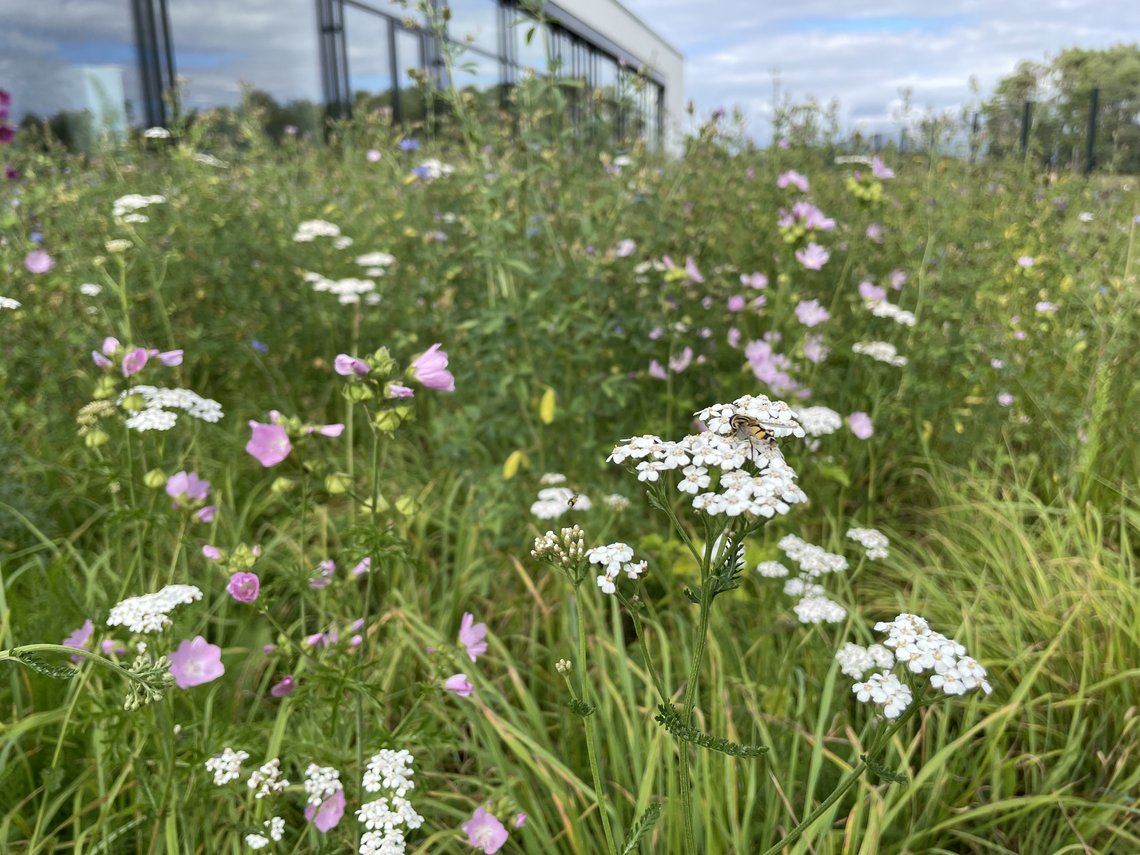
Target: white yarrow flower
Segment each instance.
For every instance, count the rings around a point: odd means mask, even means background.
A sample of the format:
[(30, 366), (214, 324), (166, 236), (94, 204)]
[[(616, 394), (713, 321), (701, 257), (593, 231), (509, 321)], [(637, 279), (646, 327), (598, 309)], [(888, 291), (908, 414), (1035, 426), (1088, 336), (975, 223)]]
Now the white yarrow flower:
[(178, 605), (185, 604), (202, 599), (202, 591), (195, 586), (185, 585), (167, 585), (158, 592), (129, 598), (115, 605), (110, 611), (107, 621), (108, 626), (124, 626), (132, 633), (151, 633), (158, 632), (171, 624), (169, 615)]
[(241, 765), (249, 756), (248, 752), (241, 750), (235, 751), (227, 746), (221, 753), (206, 760), (204, 765), (207, 771), (212, 772), (215, 786), (222, 786), (239, 777), (241, 773)]

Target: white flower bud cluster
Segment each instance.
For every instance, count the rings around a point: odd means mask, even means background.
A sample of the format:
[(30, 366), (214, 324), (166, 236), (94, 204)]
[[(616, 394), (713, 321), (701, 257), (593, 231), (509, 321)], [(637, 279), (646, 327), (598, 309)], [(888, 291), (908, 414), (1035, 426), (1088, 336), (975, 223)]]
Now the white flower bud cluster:
[(318, 237), (338, 237), (342, 234), (338, 225), (320, 219), (300, 222), (293, 236), (294, 242), (312, 242)]
[(158, 592), (129, 598), (115, 605), (110, 611), (107, 621), (108, 626), (122, 625), (134, 633), (149, 633), (158, 632), (172, 623), (168, 615), (179, 605), (203, 599), (201, 589), (191, 585), (167, 585)]
[(776, 544), (790, 559), (798, 564), (803, 575), (813, 579), (825, 574), (843, 572), (848, 569), (848, 562), (843, 556), (831, 553), (794, 535), (786, 535)]
[(221, 753), (205, 761), (205, 769), (213, 774), (215, 786), (222, 786), (239, 777), (241, 773), (241, 765), (249, 756), (248, 752), (241, 750), (235, 751), (227, 746)]
[(561, 529), (557, 537), (552, 530), (535, 539), (531, 556), (571, 571), (578, 566), (586, 554), (584, 533), (578, 525)]
[(604, 496), (602, 500), (606, 507), (616, 512), (621, 512), (629, 508), (631, 504), (630, 500), (626, 497), (617, 493)]
[(613, 594), (617, 591), (615, 581), (623, 570), (630, 580), (635, 580), (647, 570), (647, 561), (633, 562), (634, 552), (626, 543), (616, 542), (611, 544), (593, 548), (587, 551), (586, 555), (590, 563), (602, 565), (604, 572), (596, 580), (599, 588), (606, 594)]
[(855, 353), (869, 356), (874, 359), (898, 367), (907, 365), (907, 358), (898, 354), (895, 346), (889, 343), (880, 341), (872, 341), (870, 342), (859, 342), (853, 345), (852, 349)]
[(786, 404), (763, 396), (744, 396), (729, 404), (717, 404), (694, 414), (709, 428), (705, 432), (687, 436), (677, 442), (666, 441), (655, 435), (637, 436), (614, 448), (607, 461), (619, 464), (634, 460), (639, 482), (658, 482), (664, 472), (679, 470), (683, 476), (677, 486), (678, 490), (693, 496), (691, 503), (694, 509), (713, 515), (739, 516), (744, 514), (769, 518), (789, 511), (792, 504), (807, 502), (807, 497), (796, 483), (796, 474), (775, 446), (734, 429), (730, 421), (735, 414), (754, 419), (773, 437), (795, 436), (802, 438), (806, 434)]
[(403, 855), (406, 849), (405, 831), (420, 828), (424, 821), (405, 796), (414, 786), (413, 756), (406, 750), (383, 749), (370, 758), (362, 783), (365, 790), (373, 793), (386, 791), (386, 795), (364, 804), (355, 813), (367, 830), (361, 837), (358, 852), (362, 855)]
[(343, 305), (360, 304), (362, 296), (367, 305), (375, 305), (381, 302), (381, 295), (375, 293), (376, 283), (371, 279), (363, 279), (350, 277), (336, 280), (330, 279), (318, 273), (312, 272), (305, 272), (302, 279), (312, 284), (313, 291), (330, 293), (338, 297), (338, 302)]
[(884, 669), (889, 669), (895, 665), (895, 655), (887, 648), (880, 644), (873, 644), (866, 648), (850, 642), (845, 644), (835, 655), (835, 659), (840, 665), (842, 673), (857, 680), (861, 680), (865, 673), (873, 668)]
[(910, 311), (901, 309), (896, 305), (885, 300), (873, 300), (867, 302), (866, 305), (875, 317), (885, 317), (893, 319), (896, 323), (910, 327), (916, 326), (916, 316)]
[(874, 528), (866, 528), (852, 527), (847, 531), (846, 536), (864, 547), (866, 557), (872, 560), (880, 560), (889, 557), (889, 539), (883, 534)]
[(289, 781), (280, 776), (280, 758), (275, 758), (253, 772), (247, 782), (249, 788), (256, 791), (253, 796), (257, 799), (262, 799), (272, 794), (284, 791), (289, 785)]

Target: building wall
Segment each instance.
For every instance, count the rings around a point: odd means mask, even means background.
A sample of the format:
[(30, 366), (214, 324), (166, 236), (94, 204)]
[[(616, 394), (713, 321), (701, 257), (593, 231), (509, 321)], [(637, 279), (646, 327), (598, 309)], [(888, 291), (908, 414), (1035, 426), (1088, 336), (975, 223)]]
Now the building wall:
[[(422, 119), (422, 100), (406, 72), (420, 68), (442, 80), (439, 49), (415, 3), (402, 4), (389, 0), (0, 0), (0, 85), (12, 91), (14, 120), (29, 116), (52, 120), (59, 133), (83, 125), (75, 143), (105, 132), (121, 137), (126, 127), (166, 123), (176, 112), (238, 106), (246, 86), (273, 102), (280, 127), (318, 132), (325, 107), (342, 114), (358, 102), (363, 108), (390, 107), (398, 121)], [(576, 115), (614, 117), (620, 131), (649, 134), (655, 144), (659, 128), (670, 148), (675, 148), (675, 127), (684, 104), (682, 56), (615, 0), (564, 0), (546, 5), (551, 27), (530, 40), (517, 0), (447, 0), (452, 12), (447, 38), (465, 47), (460, 64), (476, 70), (456, 72), (456, 84), (489, 93), (501, 91), (532, 69), (545, 73), (547, 51), (563, 58), (560, 74), (582, 80), (594, 93), (574, 106)], [(179, 101), (171, 101), (176, 81)]]

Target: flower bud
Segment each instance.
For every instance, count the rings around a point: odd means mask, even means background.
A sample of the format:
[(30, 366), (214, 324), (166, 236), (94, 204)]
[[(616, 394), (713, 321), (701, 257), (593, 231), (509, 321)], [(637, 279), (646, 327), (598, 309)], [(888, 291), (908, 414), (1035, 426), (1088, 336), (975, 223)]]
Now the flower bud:
[(107, 433), (100, 429), (93, 429), (86, 433), (84, 437), (84, 443), (86, 448), (92, 449), (97, 448), (107, 443), (110, 438)]
[(159, 469), (152, 469), (143, 476), (143, 481), (146, 486), (153, 489), (157, 489), (163, 487), (167, 481), (167, 477), (163, 471)]

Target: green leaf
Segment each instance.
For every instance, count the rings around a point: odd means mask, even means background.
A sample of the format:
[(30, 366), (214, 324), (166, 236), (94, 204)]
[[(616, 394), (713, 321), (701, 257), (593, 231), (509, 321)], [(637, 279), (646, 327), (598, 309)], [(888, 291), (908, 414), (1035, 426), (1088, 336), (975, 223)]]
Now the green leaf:
[(586, 718), (595, 713), (595, 706), (576, 698), (571, 698), (567, 703), (567, 707), (573, 712), (581, 718)]
[(905, 784), (909, 781), (906, 776), (889, 769), (876, 761), (871, 759), (868, 754), (864, 754), (860, 757), (866, 765), (870, 775), (877, 780), (889, 783), (901, 784)]
[(643, 814), (634, 822), (629, 831), (621, 850), (621, 855), (628, 855), (635, 851), (641, 839), (648, 834), (661, 816), (663, 805), (660, 801), (649, 805)]
[(820, 474), (829, 479), (837, 482), (845, 487), (850, 487), (851, 482), (846, 472), (842, 467), (832, 464), (821, 464), (819, 467)]
[(723, 738), (704, 733), (683, 722), (680, 715), (671, 704), (660, 704), (655, 720), (677, 739), (694, 744), (700, 747), (735, 757), (754, 758), (767, 752), (767, 747), (737, 743)]

